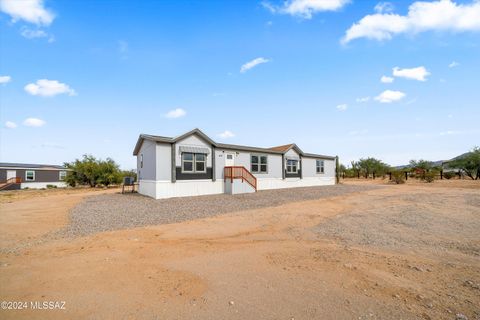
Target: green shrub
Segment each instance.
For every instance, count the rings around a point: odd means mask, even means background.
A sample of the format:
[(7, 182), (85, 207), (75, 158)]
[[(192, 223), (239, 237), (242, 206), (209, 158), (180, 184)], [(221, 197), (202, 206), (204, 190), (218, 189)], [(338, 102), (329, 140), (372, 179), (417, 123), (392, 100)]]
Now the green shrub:
[(449, 180), (450, 179), (454, 178), (455, 177), (455, 173), (453, 172), (444, 172), (443, 175), (444, 178)]
[(433, 171), (428, 171), (430, 172), (425, 172), (423, 176), (422, 175), (422, 180), (424, 180), (426, 182), (430, 183), (434, 182), (436, 173)]
[(56, 188), (58, 187), (55, 185), (48, 184), (46, 185), (47, 189), (51, 189)]
[(393, 171), (392, 174), (392, 181), (396, 183), (397, 184), (401, 184), (405, 183), (405, 173), (401, 171)]

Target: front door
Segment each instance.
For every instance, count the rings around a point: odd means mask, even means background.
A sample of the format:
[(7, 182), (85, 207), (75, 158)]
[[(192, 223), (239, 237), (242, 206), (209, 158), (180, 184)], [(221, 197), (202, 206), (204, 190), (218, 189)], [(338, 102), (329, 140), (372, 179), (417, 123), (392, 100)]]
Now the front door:
[(225, 153), (225, 166), (234, 166), (235, 164), (235, 154), (233, 153)]
[(12, 178), (15, 178), (16, 176), (16, 170), (7, 170), (7, 178), (6, 176), (7, 180), (8, 180)]

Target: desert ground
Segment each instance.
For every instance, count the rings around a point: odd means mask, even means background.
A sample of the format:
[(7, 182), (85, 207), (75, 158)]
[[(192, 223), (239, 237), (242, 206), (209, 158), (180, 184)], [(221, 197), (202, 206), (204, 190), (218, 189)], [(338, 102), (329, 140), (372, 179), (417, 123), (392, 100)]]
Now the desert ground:
[(39, 191), (1, 193), (0, 198), (0, 295), (2, 301), (30, 302), (65, 301), (65, 309), (44, 309), (0, 310), (0, 319), (476, 319), (480, 319), (480, 182), (467, 180), (437, 181), (431, 184), (411, 181), (403, 185), (392, 185), (381, 179), (342, 181), (341, 185), (313, 188), (265, 191), (250, 195), (225, 195), (163, 200), (153, 200), (137, 194), (121, 195), (117, 190)]

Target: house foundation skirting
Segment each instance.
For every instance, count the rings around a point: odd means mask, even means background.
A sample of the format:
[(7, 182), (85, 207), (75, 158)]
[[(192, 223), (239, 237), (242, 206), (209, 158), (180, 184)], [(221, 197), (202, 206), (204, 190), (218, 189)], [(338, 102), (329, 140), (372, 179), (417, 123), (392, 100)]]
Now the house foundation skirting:
[[(221, 194), (226, 192), (224, 179), (220, 179), (215, 181), (209, 180), (188, 180), (172, 182), (166, 181), (140, 180), (138, 191), (141, 194), (157, 199), (162, 199), (176, 197), (181, 197), (205, 195), (216, 194)], [(310, 177), (308, 178), (288, 178), (284, 179), (278, 178), (269, 178), (257, 179), (257, 190), (262, 190), (288, 188), (333, 185), (335, 184), (335, 177)]]
[(30, 189), (40, 189), (47, 188), (47, 185), (52, 185), (57, 187), (58, 188), (62, 188), (67, 187), (67, 184), (64, 182), (22, 182), (21, 185), (21, 189), (29, 188)]
[(273, 178), (257, 179), (257, 190), (280, 189), (284, 188), (307, 187), (330, 185), (335, 185), (335, 177), (306, 177), (302, 179), (298, 178), (293, 178), (279, 179)]

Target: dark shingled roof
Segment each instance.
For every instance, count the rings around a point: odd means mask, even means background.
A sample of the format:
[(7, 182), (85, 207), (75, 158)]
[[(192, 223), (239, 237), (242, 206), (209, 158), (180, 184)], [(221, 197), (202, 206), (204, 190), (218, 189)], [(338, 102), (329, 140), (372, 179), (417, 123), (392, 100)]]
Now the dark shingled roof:
[(0, 163), (0, 167), (15, 168), (35, 169), (58, 169), (62, 170), (67, 169), (63, 166), (58, 165), (38, 164), (34, 164), (14, 163)]

